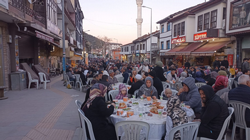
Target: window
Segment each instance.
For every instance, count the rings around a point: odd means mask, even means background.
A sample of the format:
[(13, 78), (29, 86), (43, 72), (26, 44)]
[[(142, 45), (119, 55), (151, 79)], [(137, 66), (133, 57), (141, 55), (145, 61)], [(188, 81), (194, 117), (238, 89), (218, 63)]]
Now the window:
[(53, 24), (57, 25), (57, 7), (56, 3), (52, 0), (48, 0), (47, 3), (48, 1), (47, 7), (48, 5), (47, 10), (48, 14), (47, 17)]
[(182, 22), (181, 25), (181, 35), (185, 35), (185, 22)]
[(226, 8), (224, 6), (223, 11), (223, 19), (226, 19)]
[(164, 33), (164, 25), (165, 24), (161, 25), (161, 33)]
[(161, 48), (163, 51), (164, 47), (164, 42), (161, 42)]
[(121, 52), (123, 52), (123, 48), (121, 48)]
[(198, 26), (197, 30), (200, 31), (204, 30), (202, 29), (203, 19), (203, 15), (199, 15), (201, 16), (198, 16)]
[(215, 10), (211, 12), (211, 28), (216, 28), (217, 26), (217, 10)]
[(170, 31), (170, 23), (168, 23), (167, 26), (167, 31)]
[(178, 24), (177, 25), (177, 34), (178, 36), (181, 35), (180, 27), (180, 23)]
[(139, 50), (139, 45), (137, 45), (137, 50)]
[(209, 21), (210, 15), (209, 14), (211, 13), (207, 13), (205, 14), (204, 15), (204, 30), (210, 29), (209, 28)]
[(177, 35), (177, 25), (174, 25), (174, 37), (178, 36)]
[(145, 50), (145, 44), (143, 44), (143, 50)]
[(169, 40), (165, 43), (167, 43), (167, 49), (170, 49), (170, 41)]
[(140, 50), (142, 50), (142, 44), (140, 44)]

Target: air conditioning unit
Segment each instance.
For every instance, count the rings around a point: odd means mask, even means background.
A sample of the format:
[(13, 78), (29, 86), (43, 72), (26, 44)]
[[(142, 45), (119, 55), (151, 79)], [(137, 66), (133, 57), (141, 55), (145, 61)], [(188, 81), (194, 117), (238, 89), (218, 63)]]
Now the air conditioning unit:
[(222, 29), (225, 29), (226, 25), (226, 20), (224, 18), (222, 21)]

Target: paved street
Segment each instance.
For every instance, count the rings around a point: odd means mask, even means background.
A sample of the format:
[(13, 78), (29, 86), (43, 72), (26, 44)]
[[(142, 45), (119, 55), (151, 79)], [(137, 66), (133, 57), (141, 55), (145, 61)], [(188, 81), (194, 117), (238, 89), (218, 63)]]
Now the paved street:
[(34, 88), (21, 91), (10, 91), (5, 94), (5, 96), (10, 97), (6, 100), (0, 100), (0, 132), (1, 140), (66, 140), (77, 139), (79, 135), (74, 137), (75, 131), (78, 135), (77, 131), (80, 125), (76, 106), (74, 102), (76, 99), (82, 101), (84, 100), (85, 94), (73, 89), (69, 89), (65, 88), (62, 84), (62, 77), (57, 77), (52, 79), (51, 88), (47, 85), (48, 90), (40, 89), (38, 90)]

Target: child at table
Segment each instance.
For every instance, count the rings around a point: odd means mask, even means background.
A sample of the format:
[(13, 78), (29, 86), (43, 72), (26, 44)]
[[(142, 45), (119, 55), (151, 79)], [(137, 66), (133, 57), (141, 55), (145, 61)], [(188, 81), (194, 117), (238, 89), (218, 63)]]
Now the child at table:
[(164, 100), (168, 100), (172, 95), (172, 90), (168, 88), (166, 89), (165, 89), (164, 93), (165, 97), (164, 95), (163, 98)]
[(115, 99), (121, 100), (124, 98), (122, 97), (127, 97), (128, 93), (127, 91), (127, 87), (123, 84), (120, 84), (119, 87), (119, 93), (116, 97)]
[(145, 97), (150, 96), (154, 99), (157, 99), (158, 95), (158, 93), (156, 89), (153, 85), (153, 79), (150, 77), (146, 77), (145, 80), (145, 84), (142, 85), (139, 90), (138, 95), (139, 97), (143, 96), (143, 98), (147, 98)]

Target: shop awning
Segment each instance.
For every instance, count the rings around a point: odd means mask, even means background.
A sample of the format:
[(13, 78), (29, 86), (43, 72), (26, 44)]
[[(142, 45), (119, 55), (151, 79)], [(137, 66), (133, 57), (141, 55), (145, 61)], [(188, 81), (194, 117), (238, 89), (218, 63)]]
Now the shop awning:
[(71, 60), (82, 60), (82, 58), (78, 56), (74, 56), (69, 59)]
[(190, 55), (192, 51), (196, 50), (197, 49), (201, 46), (205, 44), (205, 42), (194, 42), (196, 43), (192, 43), (188, 45), (181, 50), (177, 52), (176, 51), (176, 55)]
[(211, 42), (199, 48), (191, 53), (192, 55), (205, 56), (210, 56), (214, 54), (215, 52), (216, 51), (220, 49), (230, 43), (232, 41), (224, 41), (222, 42)]
[(186, 45), (181, 45), (177, 47), (176, 47), (165, 53), (167, 55), (177, 55), (177, 51), (178, 52), (186, 47)]

